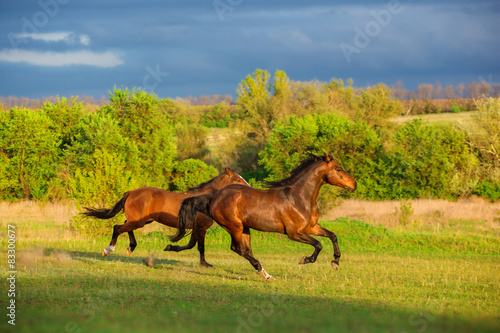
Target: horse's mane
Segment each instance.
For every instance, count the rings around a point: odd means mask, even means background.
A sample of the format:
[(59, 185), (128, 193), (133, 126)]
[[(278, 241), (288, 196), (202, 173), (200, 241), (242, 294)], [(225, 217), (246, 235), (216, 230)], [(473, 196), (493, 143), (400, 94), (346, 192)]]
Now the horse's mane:
[(189, 188), (188, 187), (187, 191), (197, 190), (200, 189), (205, 186), (209, 184), (215, 180), (215, 179), (219, 177), (218, 176), (216, 177), (211, 179), (195, 187)]
[(307, 158), (302, 161), (296, 168), (292, 170), (289, 177), (280, 180), (270, 181), (266, 181), (264, 182), (267, 187), (272, 187), (287, 186), (291, 184), (295, 178), (299, 175), (306, 169), (313, 164), (319, 161), (326, 161), (327, 155), (319, 156), (314, 155), (311, 153), (309, 153)]

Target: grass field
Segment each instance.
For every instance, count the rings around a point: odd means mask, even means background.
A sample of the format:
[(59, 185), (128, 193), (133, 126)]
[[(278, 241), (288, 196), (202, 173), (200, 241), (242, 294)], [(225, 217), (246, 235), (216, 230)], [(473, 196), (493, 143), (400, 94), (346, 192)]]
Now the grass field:
[[(100, 254), (109, 241), (108, 237), (94, 239), (75, 233), (64, 223), (56, 221), (3, 220), (1, 224), (0, 259), (3, 263), (1, 303), (4, 314), (0, 326), (0, 332), (279, 332), (496, 332), (500, 329), (500, 239), (494, 224), (470, 220), (458, 220), (439, 230), (411, 225), (396, 228), (370, 224), (358, 219), (338, 218), (321, 224), (336, 232), (343, 253), (339, 270), (334, 272), (328, 263), (332, 260), (332, 246), (328, 239), (321, 239), (324, 247), (316, 263), (303, 266), (297, 264), (303, 254), (312, 254), (312, 247), (292, 242), (282, 235), (253, 232), (254, 254), (278, 281), (267, 283), (255, 273), (248, 262), (229, 250), (229, 236), (218, 227), (210, 228), (207, 240), (207, 259), (216, 269), (199, 268), (197, 251), (174, 253), (162, 251), (173, 231), (162, 227), (154, 227), (138, 237), (138, 247), (131, 256), (126, 256), (127, 235), (120, 236), (116, 251), (104, 259)], [(7, 324), (7, 272), (8, 224), (16, 225), (16, 326)], [(142, 263), (145, 258), (153, 259), (154, 267), (148, 267)]]
[(415, 119), (421, 119), (425, 123), (435, 124), (436, 123), (452, 123), (462, 125), (467, 125), (471, 121), (472, 115), (477, 111), (468, 111), (466, 112), (452, 113), (448, 112), (448, 113), (425, 114), (419, 115), (401, 116), (393, 119), (394, 122), (399, 123), (403, 123), (411, 121)]

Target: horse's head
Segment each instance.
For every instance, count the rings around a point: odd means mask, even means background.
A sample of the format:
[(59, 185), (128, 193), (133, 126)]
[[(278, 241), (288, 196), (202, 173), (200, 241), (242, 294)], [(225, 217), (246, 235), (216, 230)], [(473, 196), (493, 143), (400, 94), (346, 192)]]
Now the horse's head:
[(325, 162), (327, 166), (327, 169), (325, 173), (325, 179), (327, 183), (347, 189), (351, 192), (354, 192), (357, 188), (357, 184), (355, 180), (348, 174), (342, 169), (338, 163), (334, 161), (332, 155), (326, 155), (325, 158)]
[(246, 180), (242, 177), (230, 167), (226, 167), (224, 172), (219, 175), (216, 179), (216, 181), (214, 185), (217, 186), (217, 189), (221, 189), (229, 185), (236, 184), (244, 185), (247, 186), (251, 186), (245, 181)]

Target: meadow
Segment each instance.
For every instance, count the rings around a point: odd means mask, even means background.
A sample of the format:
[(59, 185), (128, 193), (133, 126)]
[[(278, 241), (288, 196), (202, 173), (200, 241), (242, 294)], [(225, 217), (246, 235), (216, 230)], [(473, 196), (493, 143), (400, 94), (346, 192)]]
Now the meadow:
[[(476, 219), (456, 218), (443, 202), (421, 204), (417, 201), (412, 202), (412, 215), (408, 224), (400, 224), (397, 207), (405, 202), (381, 202), (365, 209), (380, 214), (371, 216), (361, 208), (366, 202), (346, 200), (323, 217), (322, 225), (337, 233), (342, 252), (339, 271), (333, 271), (329, 264), (334, 253), (329, 239), (320, 239), (324, 247), (316, 263), (301, 266), (297, 263), (303, 255), (312, 253), (312, 247), (290, 241), (283, 235), (252, 232), (254, 254), (277, 281), (268, 283), (255, 273), (248, 262), (229, 250), (229, 236), (221, 228), (212, 226), (207, 237), (207, 261), (215, 265), (215, 269), (198, 268), (198, 254), (195, 250), (178, 253), (162, 252), (173, 230), (153, 224), (139, 232), (137, 250), (127, 257), (128, 236), (120, 236), (115, 252), (105, 258), (101, 257), (101, 250), (109, 244), (109, 236), (93, 238), (78, 233), (70, 228), (67, 218), (75, 212), (71, 206), (33, 203), (1, 204), (1, 242), (0, 260), (7, 268), (8, 225), (16, 226), (16, 326), (9, 325), (4, 313), (0, 326), (2, 332), (277, 332), (498, 332), (500, 327), (500, 249), (498, 203), (472, 203), (479, 214)], [(2, 308), (6, 311), (8, 285), (6, 267), (2, 271)], [(353, 215), (340, 216), (348, 207)], [(150, 268), (142, 262), (146, 259), (154, 263)], [(421, 206), (432, 210), (429, 215)], [(440, 222), (441, 228), (432, 227)]]

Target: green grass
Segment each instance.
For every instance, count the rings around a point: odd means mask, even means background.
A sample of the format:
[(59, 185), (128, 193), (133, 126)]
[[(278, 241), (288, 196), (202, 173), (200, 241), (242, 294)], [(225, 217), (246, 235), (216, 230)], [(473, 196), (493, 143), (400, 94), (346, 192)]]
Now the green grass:
[[(164, 233), (156, 231), (138, 237), (138, 248), (130, 257), (124, 254), (129, 241), (126, 235), (120, 236), (116, 251), (104, 259), (99, 254), (109, 241), (108, 237), (94, 239), (73, 233), (61, 225), (17, 223), (17, 315), (15, 327), (8, 325), (5, 317), (0, 324), (0, 331), (5, 332), (276, 332), (283, 331), (304, 332), (498, 332), (500, 328), (500, 241), (497, 236), (471, 233), (469, 223), (456, 222), (450, 230), (435, 232), (412, 229), (391, 230), (370, 225), (358, 220), (339, 219), (321, 224), (336, 232), (343, 253), (339, 271), (333, 271), (328, 263), (332, 260), (332, 247), (329, 239), (320, 239), (324, 247), (316, 263), (302, 266), (297, 265), (303, 254), (312, 254), (312, 247), (292, 242), (282, 235), (252, 232), (254, 254), (277, 281), (268, 284), (256, 274), (248, 262), (229, 250), (229, 236), (219, 228), (210, 228), (207, 240), (207, 260), (216, 266), (214, 270), (197, 267), (198, 251), (176, 253), (162, 252), (168, 241)], [(7, 238), (2, 236), (0, 258), (3, 263), (7, 262)], [(146, 267), (141, 260), (151, 255), (156, 257), (154, 267)], [(1, 301), (3, 309), (7, 300), (4, 282)], [(7, 227), (3, 224), (1, 233), (5, 236)], [(2, 279), (6, 282), (4, 269)]]

